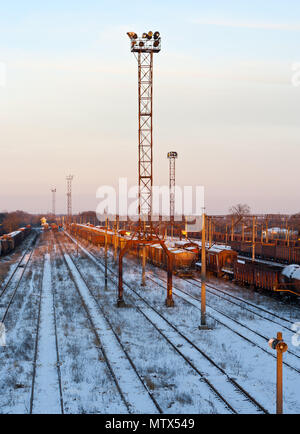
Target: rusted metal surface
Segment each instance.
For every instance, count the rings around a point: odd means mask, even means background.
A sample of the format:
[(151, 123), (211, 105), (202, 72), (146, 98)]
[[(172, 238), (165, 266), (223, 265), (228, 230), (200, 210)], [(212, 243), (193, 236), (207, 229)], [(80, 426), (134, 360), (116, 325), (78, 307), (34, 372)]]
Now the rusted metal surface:
[(283, 355), (288, 349), (288, 345), (283, 341), (282, 332), (277, 332), (277, 338), (271, 339), (269, 340), (269, 344), (270, 348), (276, 350), (277, 354), (276, 385), (276, 414), (283, 414)]
[(268, 267), (265, 265), (258, 264), (249, 262), (243, 263), (236, 262), (234, 265), (234, 279), (239, 282), (243, 284), (247, 284), (257, 288), (266, 289), (273, 291), (275, 291), (279, 288), (280, 281), (281, 267)]
[(69, 175), (66, 177), (67, 185), (67, 220), (68, 224), (70, 224), (72, 220), (72, 185), (73, 175)]
[(173, 240), (174, 225), (175, 203), (175, 161), (178, 157), (178, 156), (177, 152), (173, 151), (169, 152), (168, 152), (167, 156), (169, 160), (169, 183), (170, 205), (170, 215), (171, 233), (171, 237)]

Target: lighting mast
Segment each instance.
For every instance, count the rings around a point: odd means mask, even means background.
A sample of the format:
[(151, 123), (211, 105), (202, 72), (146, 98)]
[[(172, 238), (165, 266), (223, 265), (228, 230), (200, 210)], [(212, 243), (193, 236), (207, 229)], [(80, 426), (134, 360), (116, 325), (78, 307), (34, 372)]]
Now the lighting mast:
[(72, 223), (71, 222), (72, 216), (72, 181), (74, 177), (73, 175), (69, 175), (66, 177), (67, 185), (67, 216), (68, 224)]
[(139, 106), (139, 148), (138, 152), (139, 156), (138, 176), (139, 180), (139, 191), (138, 210), (140, 223), (144, 217), (151, 221), (152, 211), (152, 197), (153, 175), (153, 124), (152, 120), (153, 114), (153, 54), (161, 51), (161, 40), (159, 32), (151, 32), (143, 33), (140, 38), (136, 33), (132, 32), (127, 33), (131, 41), (131, 49), (138, 61), (138, 84)]
[(52, 213), (55, 218), (56, 212), (56, 188), (52, 188), (51, 190), (52, 194)]
[(174, 221), (175, 209), (175, 161), (178, 157), (178, 156), (177, 152), (171, 151), (172, 152), (168, 152), (167, 156), (169, 160), (169, 179), (170, 201), (170, 214), (171, 232), (171, 236), (173, 240)]

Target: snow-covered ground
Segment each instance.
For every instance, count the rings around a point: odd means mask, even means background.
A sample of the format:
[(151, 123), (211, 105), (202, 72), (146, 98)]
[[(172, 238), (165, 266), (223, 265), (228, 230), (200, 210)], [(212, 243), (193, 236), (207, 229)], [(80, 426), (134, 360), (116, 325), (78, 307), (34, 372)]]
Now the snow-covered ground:
[[(200, 315), (199, 302), (193, 301), (194, 308), (188, 302), (189, 308), (183, 299), (175, 297), (176, 309), (165, 309), (164, 304), (166, 289), (157, 286), (148, 279), (146, 291), (148, 301), (157, 308), (188, 337), (211, 357), (215, 362), (224, 367), (229, 376), (235, 379), (260, 403), (270, 412), (274, 412), (276, 385), (276, 364), (275, 355), (268, 346), (267, 339), (276, 336), (277, 331), (282, 331), (289, 346), (289, 352), (284, 355), (285, 366), (284, 371), (285, 411), (291, 413), (299, 413), (300, 409), (299, 347), (293, 346), (293, 339), (295, 332), (291, 331), (292, 325), (277, 317), (277, 322), (271, 322), (242, 307), (236, 306), (231, 303), (212, 294), (207, 293), (207, 303), (213, 307), (208, 309), (208, 321), (213, 329), (207, 332), (198, 330)], [(212, 279), (213, 283), (220, 288), (247, 300), (258, 306), (275, 313), (279, 316), (295, 323), (300, 321), (299, 310), (279, 300), (245, 289), (226, 281)], [(138, 268), (135, 261), (126, 258), (124, 268), (124, 279), (134, 287), (140, 279)], [(200, 293), (200, 288), (187, 281), (174, 277), (174, 287), (181, 288), (199, 297)], [(166, 273), (147, 264), (148, 274), (151, 278), (159, 277), (166, 280)], [(100, 255), (94, 247), (90, 247), (95, 254)], [(115, 267), (111, 257), (109, 267)], [(267, 313), (263, 315), (268, 317)]]
[[(0, 375), (1, 394), (0, 413), (27, 413), (31, 412), (98, 413), (158, 412), (169, 413), (260, 413), (266, 410), (271, 413), (275, 412), (276, 382), (276, 361), (274, 352), (268, 347), (267, 340), (281, 330), (290, 350), (284, 354), (284, 412), (289, 413), (300, 413), (300, 348), (294, 345), (293, 323), (300, 322), (300, 310), (278, 299), (255, 293), (226, 281), (210, 279), (207, 289), (207, 318), (210, 330), (199, 330), (200, 316), (200, 282), (188, 281), (173, 276), (175, 308), (166, 308), (166, 272), (147, 264), (147, 286), (141, 287), (141, 266), (129, 254), (124, 260), (124, 292), (126, 308), (117, 308), (117, 277), (109, 273), (108, 289), (104, 285), (103, 249), (83, 243), (86, 250), (78, 249), (71, 239), (60, 233), (55, 236), (49, 232), (42, 235), (27, 266), (5, 321), (7, 346), (1, 348)], [(3, 272), (3, 280), (7, 281), (14, 268), (13, 261)], [(9, 295), (0, 299), (0, 313), (4, 311), (9, 300)], [(118, 269), (110, 253), (108, 262), (110, 269), (117, 273)], [(63, 245), (62, 251), (57, 241)]]

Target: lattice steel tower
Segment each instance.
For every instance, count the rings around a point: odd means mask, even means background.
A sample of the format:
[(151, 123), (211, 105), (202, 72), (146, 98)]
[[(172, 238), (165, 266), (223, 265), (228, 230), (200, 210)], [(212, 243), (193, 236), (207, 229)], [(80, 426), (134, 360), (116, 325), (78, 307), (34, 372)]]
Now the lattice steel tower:
[(73, 175), (69, 175), (66, 177), (67, 183), (67, 219), (69, 223), (71, 222), (72, 214), (72, 181), (74, 177)]
[(143, 216), (151, 220), (152, 210), (152, 196), (153, 174), (153, 124), (152, 120), (153, 112), (153, 54), (158, 53), (161, 49), (161, 40), (159, 32), (154, 32), (143, 33), (142, 37), (138, 37), (136, 33), (128, 31), (128, 35), (131, 40), (131, 49), (138, 61), (138, 83), (139, 105), (139, 149), (138, 153), (139, 163), (138, 171), (139, 183), (139, 207), (138, 211), (140, 219)]
[(170, 221), (174, 224), (175, 204), (175, 161), (178, 157), (178, 156), (177, 152), (171, 151), (173, 152), (168, 152), (167, 156), (169, 160), (169, 179), (170, 199)]
[(56, 213), (56, 188), (52, 188), (51, 190), (52, 194), (52, 213), (55, 217)]

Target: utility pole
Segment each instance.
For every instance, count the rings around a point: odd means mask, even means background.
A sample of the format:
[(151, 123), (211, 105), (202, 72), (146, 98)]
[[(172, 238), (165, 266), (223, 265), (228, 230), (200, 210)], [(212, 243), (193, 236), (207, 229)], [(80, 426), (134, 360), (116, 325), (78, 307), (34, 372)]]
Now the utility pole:
[(206, 322), (206, 232), (205, 234), (206, 219), (205, 210), (203, 210), (202, 219), (202, 236), (201, 257), (201, 327), (199, 328), (205, 328), (207, 327)]
[(72, 216), (72, 181), (74, 177), (73, 175), (69, 175), (66, 177), (67, 185), (67, 216), (68, 224), (72, 223), (71, 222)]
[(253, 217), (252, 240), (252, 260), (254, 263), (255, 259), (255, 230), (256, 222), (256, 218), (254, 215)]
[(138, 211), (141, 222), (141, 215), (146, 216), (151, 222), (152, 212), (152, 196), (153, 174), (153, 98), (153, 54), (161, 51), (161, 40), (159, 32), (154, 32), (143, 33), (142, 37), (138, 37), (137, 33), (131, 32), (127, 33), (131, 41), (131, 49), (138, 61), (138, 83), (139, 105), (139, 166), (138, 170), (139, 190), (139, 198)]
[(213, 247), (212, 246), (212, 217), (209, 217), (209, 248)]
[[(146, 277), (145, 273), (146, 263), (146, 247), (144, 244), (142, 247), (142, 279), (141, 286), (145, 287), (146, 285)], [(144, 218), (144, 234), (146, 234), (146, 223)]]
[(178, 156), (177, 152), (171, 151), (172, 152), (168, 152), (167, 156), (169, 160), (169, 183), (170, 205), (170, 213), (171, 233), (171, 239), (173, 240), (174, 225), (175, 205), (175, 161), (178, 157)]
[(52, 188), (51, 190), (52, 194), (52, 213), (55, 218), (56, 212), (56, 188)]
[(105, 290), (107, 290), (108, 274), (107, 265), (108, 247), (108, 238), (107, 240), (108, 233), (107, 235), (108, 227), (108, 216), (106, 219), (105, 237)]

